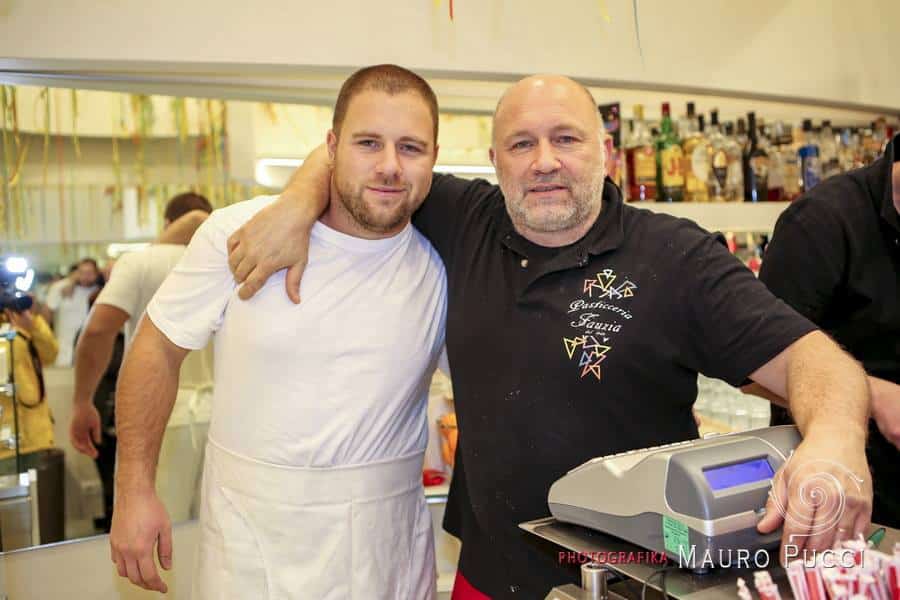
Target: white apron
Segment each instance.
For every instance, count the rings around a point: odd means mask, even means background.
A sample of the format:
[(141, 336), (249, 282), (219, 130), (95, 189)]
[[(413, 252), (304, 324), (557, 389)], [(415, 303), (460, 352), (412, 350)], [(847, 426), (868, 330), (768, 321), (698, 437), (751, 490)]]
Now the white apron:
[(435, 561), (431, 520), (421, 484), (422, 454), (376, 464), (331, 468), (293, 468), (263, 463), (230, 452), (210, 440), (206, 450), (200, 517), (200, 537), (192, 593), (193, 600), (307, 600), (433, 600), (435, 596)]

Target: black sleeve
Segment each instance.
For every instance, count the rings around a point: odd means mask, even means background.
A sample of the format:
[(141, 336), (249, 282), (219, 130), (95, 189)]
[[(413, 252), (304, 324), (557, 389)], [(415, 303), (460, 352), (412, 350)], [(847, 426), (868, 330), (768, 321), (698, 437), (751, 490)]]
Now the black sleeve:
[(713, 235), (693, 225), (681, 237), (684, 241), (682, 259), (674, 269), (673, 324), (679, 330), (677, 351), (685, 367), (725, 381), (735, 386), (743, 385), (750, 374), (767, 363), (799, 338), (816, 329), (815, 325), (777, 298)]
[(495, 196), (502, 198), (497, 187), (482, 179), (468, 180), (449, 175), (434, 173), (431, 190), (422, 205), (412, 218), (412, 223), (432, 244), (446, 264), (452, 262), (454, 246), (459, 239), (462, 227), (475, 210), (485, 208), (484, 204), (487, 198)]
[(808, 202), (809, 198), (800, 201), (785, 211), (777, 221), (772, 240), (767, 247), (759, 278), (776, 295), (812, 321), (821, 325), (838, 288), (842, 282), (846, 258), (846, 241), (840, 221), (831, 214), (823, 203)]

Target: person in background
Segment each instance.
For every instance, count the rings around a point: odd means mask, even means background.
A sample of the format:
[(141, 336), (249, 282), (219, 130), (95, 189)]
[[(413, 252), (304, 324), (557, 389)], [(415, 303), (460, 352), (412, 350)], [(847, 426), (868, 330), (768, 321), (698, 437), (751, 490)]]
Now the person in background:
[(77, 342), (75, 354), (75, 382), (72, 417), (69, 428), (71, 444), (80, 452), (96, 460), (103, 484), (106, 512), (105, 518), (97, 523), (99, 528), (109, 531), (113, 506), (113, 479), (116, 449), (114, 395), (120, 362), (150, 299), (183, 255), (186, 247), (194, 233), (213, 210), (207, 198), (190, 192), (175, 196), (168, 202), (164, 212), (164, 229), (159, 239), (149, 247), (120, 257), (110, 275), (109, 280), (98, 294)]
[[(900, 496), (897, 492), (900, 479), (900, 216), (900, 134), (888, 144), (883, 156), (868, 166), (832, 177), (820, 183), (790, 205), (779, 218), (765, 253), (760, 278), (772, 292), (822, 328), (862, 364), (867, 373), (871, 394), (871, 419), (867, 449), (874, 485), (873, 522), (900, 529)], [(788, 411), (773, 406), (773, 425), (793, 422)], [(768, 397), (770, 391), (754, 386), (747, 391)]]
[[(7, 345), (7, 351), (2, 355), (8, 362), (2, 370), (14, 375), (15, 393), (0, 393), (0, 475), (13, 475), (32, 469), (41, 469), (55, 448), (52, 414), (46, 399), (46, 389), (43, 373), (44, 365), (53, 364), (60, 347), (45, 319), (31, 310), (30, 301), (27, 308), (4, 306), (0, 312), (0, 328), (11, 327), (16, 334), (11, 343), (7, 339), (0, 340), (0, 344)], [(38, 479), (39, 512), (42, 544), (63, 540), (64, 524), (64, 498), (59, 496), (62, 485), (61, 469), (58, 482), (43, 476)], [(0, 272), (0, 282), (15, 280)], [(16, 454), (16, 434), (18, 430), (18, 462)], [(0, 290), (0, 297), (9, 298), (7, 294)], [(0, 270), (5, 270), (4, 261), (0, 261)]]
[[(865, 377), (858, 365), (814, 325), (772, 295), (714, 236), (689, 221), (624, 205), (618, 188), (605, 177), (605, 155), (597, 104), (587, 89), (567, 77), (544, 75), (525, 78), (504, 92), (495, 112), (490, 156), (501, 185), (435, 175), (429, 196), (412, 220), (445, 261), (449, 287), (447, 335), (459, 437), (444, 527), (463, 541), (453, 599), (540, 598), (551, 588), (574, 578), (555, 550), (520, 529), (519, 523), (547, 516), (547, 490), (565, 472), (597, 456), (696, 438), (697, 428), (690, 411), (696, 398), (698, 371), (739, 385), (748, 377), (788, 398), (804, 439), (774, 480), (776, 490), (789, 509), (798, 503), (805, 477), (824, 470), (846, 489), (846, 504), (837, 528), (813, 537), (804, 537), (818, 521), (785, 521), (771, 499), (757, 529), (767, 534), (785, 523), (781, 541), (820, 550), (865, 529), (871, 512), (871, 488), (864, 450), (869, 397)], [(311, 218), (327, 205), (329, 165), (313, 152), (278, 199), (229, 238), (230, 260), (237, 281), (249, 282), (241, 297), (254, 294), (277, 269), (291, 268), (283, 282), (295, 303)], [(255, 298), (246, 309), (259, 311)]]
[(78, 262), (76, 270), (69, 277), (65, 284), (51, 286), (46, 303), (53, 315), (53, 329), (59, 344), (59, 351), (54, 366), (67, 367), (72, 365), (76, 334), (82, 326), (88, 314), (88, 299), (100, 286), (102, 279), (96, 260), (92, 258), (85, 258)]

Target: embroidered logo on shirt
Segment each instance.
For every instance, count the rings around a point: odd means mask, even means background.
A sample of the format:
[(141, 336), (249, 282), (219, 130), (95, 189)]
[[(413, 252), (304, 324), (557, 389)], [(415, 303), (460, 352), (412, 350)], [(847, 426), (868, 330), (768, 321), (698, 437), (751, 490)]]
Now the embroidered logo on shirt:
[[(577, 299), (570, 303), (568, 313), (577, 314), (577, 318), (570, 322), (570, 326), (583, 334), (570, 337), (563, 337), (565, 352), (570, 360), (577, 360), (581, 378), (592, 375), (600, 382), (602, 376), (600, 365), (605, 359), (612, 348), (610, 336), (621, 332), (622, 325), (619, 319), (629, 320), (633, 317), (629, 311), (612, 302), (632, 298), (638, 288), (637, 284), (627, 278), (617, 284), (618, 277), (614, 271), (607, 268), (596, 274), (596, 277), (584, 281), (583, 292), (591, 301)], [(611, 315), (592, 311), (608, 311)]]
[(586, 279), (584, 285), (584, 292), (588, 294), (588, 297), (593, 298), (596, 290), (598, 294), (596, 298), (601, 299), (605, 298), (614, 299), (627, 298), (632, 297), (637, 286), (635, 283), (627, 279), (616, 287), (614, 284), (617, 277), (612, 269), (604, 269), (593, 279)]

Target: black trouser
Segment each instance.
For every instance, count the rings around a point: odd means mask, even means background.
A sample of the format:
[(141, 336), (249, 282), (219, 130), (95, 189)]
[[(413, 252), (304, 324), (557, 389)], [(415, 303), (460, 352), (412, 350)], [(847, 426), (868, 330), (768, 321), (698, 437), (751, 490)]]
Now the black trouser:
[(105, 517), (95, 520), (95, 526), (107, 533), (110, 531), (113, 507), (114, 489), (114, 479), (117, 437), (103, 430), (101, 444), (97, 447), (98, 455), (95, 460), (99, 473), (103, 489)]

